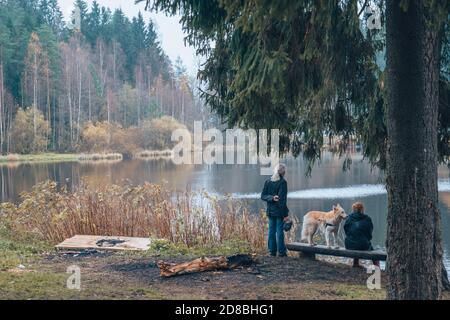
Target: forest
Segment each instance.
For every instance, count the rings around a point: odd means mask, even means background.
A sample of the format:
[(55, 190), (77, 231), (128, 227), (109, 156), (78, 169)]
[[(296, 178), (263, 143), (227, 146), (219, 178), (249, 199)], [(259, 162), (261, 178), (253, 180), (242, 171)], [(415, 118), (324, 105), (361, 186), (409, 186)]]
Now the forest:
[(208, 115), (196, 90), (197, 80), (189, 76), (180, 56), (173, 63), (161, 47), (154, 21), (146, 21), (141, 13), (130, 20), (121, 9), (112, 10), (94, 1), (90, 8), (85, 0), (74, 0), (74, 8), (79, 7), (80, 28), (72, 27), (66, 22), (56, 0), (0, 0), (0, 149), (2, 154), (16, 153), (113, 151), (127, 153), (132, 149), (163, 148), (161, 141), (138, 141), (139, 137), (155, 137), (154, 130), (172, 125), (176, 127), (185, 124), (192, 124), (194, 120), (205, 120)]

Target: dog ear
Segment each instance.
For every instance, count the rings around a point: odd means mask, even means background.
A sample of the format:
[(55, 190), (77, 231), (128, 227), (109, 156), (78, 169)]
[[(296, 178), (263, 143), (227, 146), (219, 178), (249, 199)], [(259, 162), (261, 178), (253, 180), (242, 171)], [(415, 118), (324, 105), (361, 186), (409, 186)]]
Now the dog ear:
[(335, 212), (337, 208), (335, 205), (334, 206), (333, 204), (332, 208)]

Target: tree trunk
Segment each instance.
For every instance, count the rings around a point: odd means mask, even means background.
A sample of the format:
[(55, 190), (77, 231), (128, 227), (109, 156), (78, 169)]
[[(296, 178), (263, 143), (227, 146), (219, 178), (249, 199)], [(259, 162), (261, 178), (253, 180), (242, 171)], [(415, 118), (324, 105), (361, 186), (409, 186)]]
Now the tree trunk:
[(0, 154), (3, 154), (4, 138), (4, 134), (3, 136), (4, 130), (4, 104), (5, 106), (4, 97), (4, 88), (3, 67), (3, 49), (1, 45), (0, 47)]
[(79, 59), (77, 62), (77, 66), (78, 86), (78, 104), (77, 123), (77, 133), (76, 140), (78, 143), (81, 132), (80, 133), (81, 127), (80, 129), (81, 114), (82, 106), (81, 108), (82, 92), (82, 77), (81, 66), (81, 62)]
[(89, 75), (88, 80), (88, 115), (89, 123), (92, 119), (91, 118), (92, 109), (91, 102), (92, 104), (91, 97), (91, 78)]
[(175, 108), (175, 92), (174, 79), (172, 75), (172, 85), (171, 89), (172, 93), (172, 102), (171, 115), (173, 119), (175, 116), (174, 112)]
[(138, 127), (140, 126), (141, 116), (141, 107), (142, 89), (142, 66), (140, 63), (139, 67), (136, 81), (137, 81), (137, 90), (138, 94), (137, 119), (137, 123)]
[[(51, 115), (51, 109), (50, 90), (50, 80), (49, 71), (50, 73), (49, 66), (49, 61), (47, 57), (46, 62), (46, 79), (47, 99), (47, 120), (48, 120), (50, 124), (52, 124)], [(52, 143), (52, 135), (49, 135), (48, 139), (50, 143), (50, 146)], [(46, 147), (47, 150), (48, 146), (48, 144)]]
[(33, 82), (33, 125), (34, 135), (34, 139), (36, 139), (36, 130), (37, 132), (36, 123), (37, 101), (37, 94), (38, 68), (37, 53), (35, 50), (34, 57), (34, 63)]
[(66, 87), (67, 94), (69, 113), (69, 117), (70, 137), (70, 145), (72, 148), (73, 144), (73, 126), (72, 107), (71, 88), (71, 78), (69, 72), (69, 65), (68, 67), (69, 62), (69, 58), (67, 56), (66, 64), (67, 62), (66, 69), (66, 82), (67, 80)]
[(440, 213), (438, 209), (437, 170), (438, 85), (439, 73), (439, 41), (438, 32), (426, 24), (425, 18), (428, 14), (423, 1), (411, 0), (406, 11), (399, 7), (399, 1), (387, 1), (387, 50), (388, 86), (387, 90), (388, 136), (389, 141), (387, 171), (388, 209), (387, 245), (388, 299), (440, 299), (442, 290), (442, 254)]

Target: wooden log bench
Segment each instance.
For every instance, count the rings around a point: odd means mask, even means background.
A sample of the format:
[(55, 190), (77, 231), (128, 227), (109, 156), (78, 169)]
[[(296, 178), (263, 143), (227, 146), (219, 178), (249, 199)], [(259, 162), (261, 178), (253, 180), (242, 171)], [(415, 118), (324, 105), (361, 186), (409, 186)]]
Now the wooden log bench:
[(379, 250), (368, 251), (348, 250), (344, 248), (331, 248), (323, 245), (319, 245), (311, 246), (306, 243), (292, 242), (294, 243), (288, 243), (286, 246), (288, 250), (293, 251), (301, 252), (305, 256), (314, 259), (316, 254), (333, 256), (353, 258), (368, 260), (386, 261), (387, 256), (386, 252)]

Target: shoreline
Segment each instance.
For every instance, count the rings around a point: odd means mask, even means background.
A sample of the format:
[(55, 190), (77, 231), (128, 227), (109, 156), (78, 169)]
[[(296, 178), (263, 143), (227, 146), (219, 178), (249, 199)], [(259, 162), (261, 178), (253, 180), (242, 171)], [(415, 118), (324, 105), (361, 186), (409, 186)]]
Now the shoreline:
[(0, 164), (24, 163), (39, 162), (74, 162), (79, 161), (79, 154), (70, 153), (64, 154), (66, 153), (44, 153), (40, 154), (16, 154), (0, 155)]
[[(46, 163), (69, 162), (92, 162), (110, 160), (117, 161), (121, 161), (125, 158), (123, 154), (119, 153), (108, 152), (102, 153), (103, 152), (85, 153), (58, 153), (48, 152), (50, 153), (30, 154), (16, 154), (0, 155), (0, 165), (31, 163)], [(140, 159), (145, 160), (165, 157), (166, 158), (172, 156), (172, 150), (145, 150), (138, 152), (131, 157), (134, 159)]]

